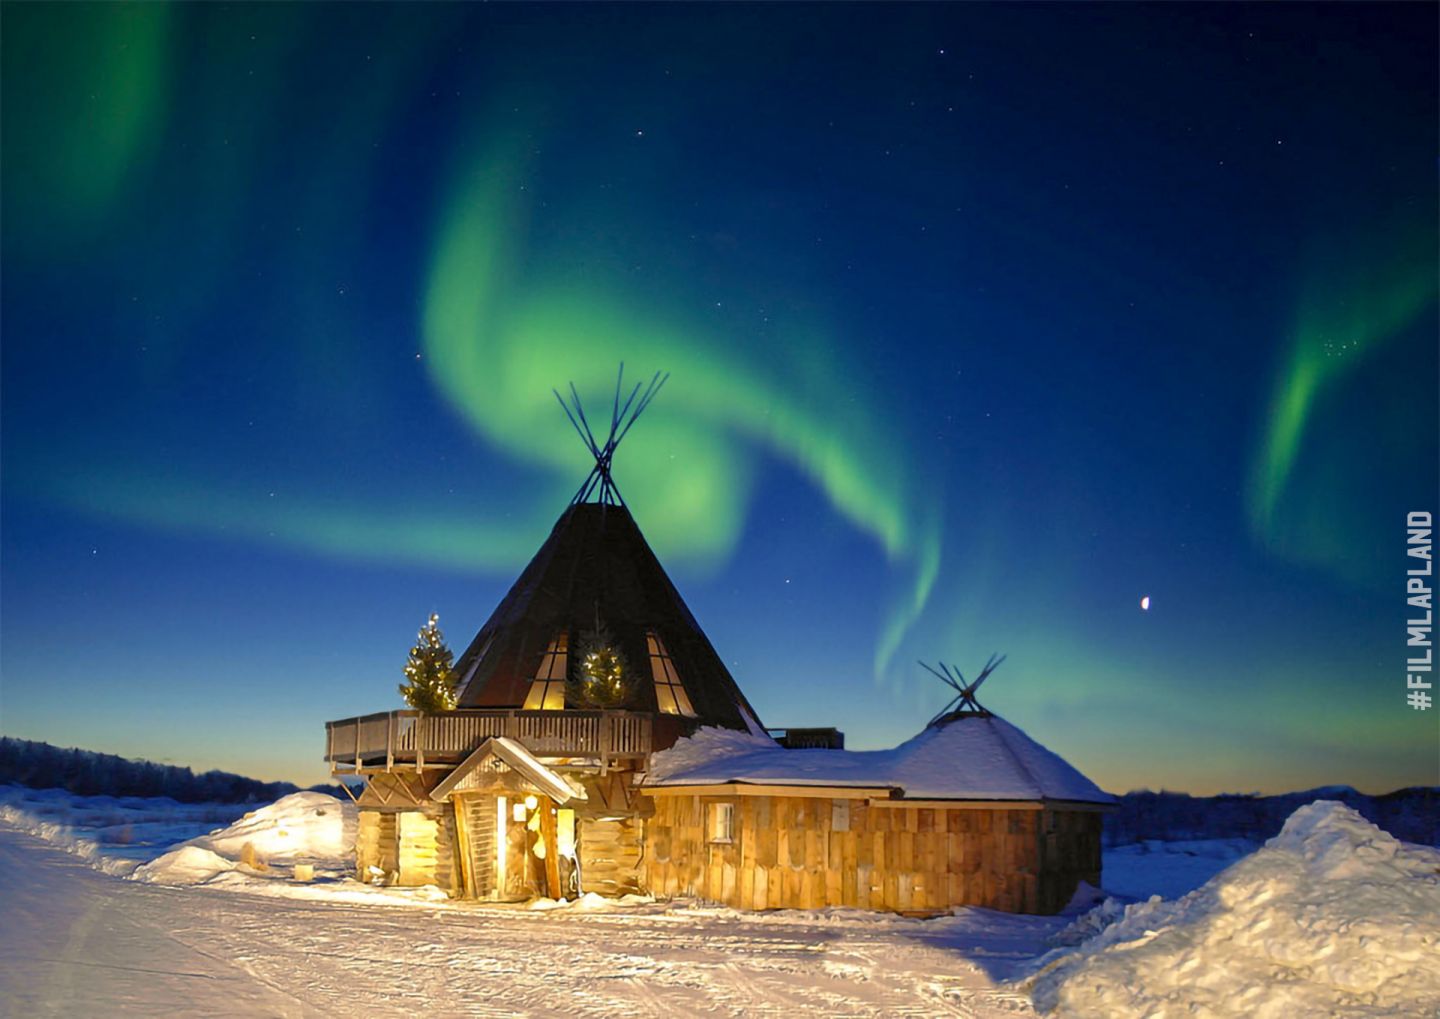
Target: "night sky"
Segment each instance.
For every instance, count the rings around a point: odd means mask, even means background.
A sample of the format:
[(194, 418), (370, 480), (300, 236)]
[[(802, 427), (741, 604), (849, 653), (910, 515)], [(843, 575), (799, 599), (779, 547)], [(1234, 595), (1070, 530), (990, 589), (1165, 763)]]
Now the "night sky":
[(767, 725), (838, 725), (855, 749), (895, 745), (948, 700), (917, 657), (975, 671), (993, 651), (1009, 655), (980, 699), (1112, 790), (1277, 791), (1346, 782), (1369, 792), (1440, 781), (1440, 714), (1405, 707), (1405, 513), (1437, 504), (1437, 6), (559, 6), (5, 5), (3, 9), (3, 731), (12, 736), (307, 783), (323, 780), (323, 722), (395, 707), (407, 649), (432, 610), (458, 654), (543, 539), (590, 465), (549, 390), (573, 380), (592, 407), (607, 403), (619, 361), (637, 378), (667, 369), (673, 378), (618, 451), (614, 475), (641, 527)]

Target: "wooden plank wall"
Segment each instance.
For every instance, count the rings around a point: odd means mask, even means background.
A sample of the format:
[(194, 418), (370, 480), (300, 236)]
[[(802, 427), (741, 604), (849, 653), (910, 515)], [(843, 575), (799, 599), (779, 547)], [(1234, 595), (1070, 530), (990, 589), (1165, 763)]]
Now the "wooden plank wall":
[(1043, 913), (1057, 913), (1069, 903), (1082, 880), (1098, 888), (1101, 883), (1101, 854), (1102, 814), (1097, 811), (1047, 810), (1042, 813), (1040, 836), (1041, 882), (1039, 911)]
[[(1042, 900), (1040, 873), (1041, 810), (869, 806), (864, 800), (848, 800), (848, 818), (827, 798), (655, 796), (655, 815), (646, 824), (642, 875), (650, 892), (661, 896), (694, 895), (745, 909), (851, 907), (914, 913), (941, 912), (958, 905), (975, 905), (1015, 912), (1035, 912), (1055, 906)], [(735, 804), (734, 841), (728, 845), (708, 842), (710, 805), (723, 802)], [(1055, 843), (1055, 860), (1071, 850), (1063, 840)]]
[(582, 891), (609, 896), (618, 896), (639, 891), (639, 866), (641, 854), (641, 826), (638, 819), (612, 819), (604, 820), (579, 818), (578, 822), (578, 847)]

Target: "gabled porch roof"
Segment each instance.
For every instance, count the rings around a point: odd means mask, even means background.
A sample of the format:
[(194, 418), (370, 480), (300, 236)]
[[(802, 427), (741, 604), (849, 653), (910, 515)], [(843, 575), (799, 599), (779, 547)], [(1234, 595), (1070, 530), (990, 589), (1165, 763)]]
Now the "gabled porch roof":
[(575, 800), (586, 800), (586, 795), (583, 789), (541, 763), (520, 743), (507, 737), (488, 737), (431, 791), (431, 799), (445, 802), (467, 779), (492, 759), (502, 762), (555, 802), (562, 804)]

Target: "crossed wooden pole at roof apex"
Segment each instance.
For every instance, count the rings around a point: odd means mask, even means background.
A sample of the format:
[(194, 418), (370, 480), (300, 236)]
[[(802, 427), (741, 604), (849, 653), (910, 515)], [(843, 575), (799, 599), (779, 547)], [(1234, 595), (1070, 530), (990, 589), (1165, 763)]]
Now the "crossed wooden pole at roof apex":
[(931, 725), (952, 714), (967, 710), (982, 714), (990, 714), (975, 698), (976, 691), (992, 673), (1005, 659), (1004, 655), (992, 654), (974, 682), (967, 682), (959, 669), (937, 660), (938, 669), (921, 660), (919, 664), (929, 672), (955, 691), (957, 695), (926, 724)]
[(624, 501), (613, 481), (611, 470), (615, 450), (638, 418), (670, 377), (668, 372), (657, 371), (646, 386), (637, 382), (622, 403), (624, 365), (621, 361), (618, 372), (609, 430), (604, 444), (599, 442), (586, 416), (575, 383), (569, 382), (569, 402), (556, 390), (552, 390), (568, 419), (595, 459), (595, 465), (572, 499), (572, 505), (586, 501), (598, 490), (597, 501), (603, 504), (625, 506)]

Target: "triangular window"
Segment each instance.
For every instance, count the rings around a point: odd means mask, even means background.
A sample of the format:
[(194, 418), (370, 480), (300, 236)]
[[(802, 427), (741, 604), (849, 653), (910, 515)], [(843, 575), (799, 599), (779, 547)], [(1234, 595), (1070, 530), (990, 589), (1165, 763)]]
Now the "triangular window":
[(568, 634), (563, 631), (552, 640), (543, 656), (523, 706), (524, 710), (563, 710), (565, 706), (565, 688), (568, 669)]
[(673, 661), (656, 632), (650, 630), (647, 634), (647, 643), (652, 673), (655, 683), (657, 703), (661, 713), (695, 716), (695, 712), (677, 673)]

